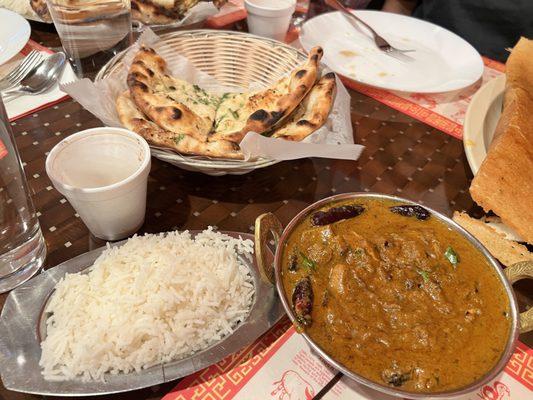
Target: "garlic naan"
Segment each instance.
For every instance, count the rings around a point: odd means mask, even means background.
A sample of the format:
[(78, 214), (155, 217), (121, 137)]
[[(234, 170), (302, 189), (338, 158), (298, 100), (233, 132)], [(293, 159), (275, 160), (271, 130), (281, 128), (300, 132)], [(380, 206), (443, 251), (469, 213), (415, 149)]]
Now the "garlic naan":
[(258, 133), (262, 133), (273, 128), (290, 115), (293, 110), (297, 107), (305, 96), (315, 84), (319, 69), (319, 65), (323, 52), (320, 47), (315, 47), (310, 52), (306, 64), (296, 69), (288, 76), (280, 80), (268, 88), (251, 93), (235, 94), (230, 94), (222, 98), (217, 110), (215, 120), (213, 139), (224, 139), (239, 143), (248, 131), (252, 131)]

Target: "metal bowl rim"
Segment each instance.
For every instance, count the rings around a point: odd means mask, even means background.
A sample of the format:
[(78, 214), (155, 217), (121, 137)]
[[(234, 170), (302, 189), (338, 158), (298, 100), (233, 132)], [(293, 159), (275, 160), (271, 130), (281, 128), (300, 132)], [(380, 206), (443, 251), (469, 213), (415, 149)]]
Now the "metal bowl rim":
[(348, 369), (334, 359), (311, 339), (305, 331), (301, 333), (312, 349), (331, 365), (355, 381), (377, 391), (397, 397), (416, 399), (446, 398), (469, 394), (493, 379), (502, 372), (513, 353), (518, 339), (519, 331), (519, 315), (517, 301), (511, 285), (505, 276), (499, 264), (483, 245), (472, 235), (450, 218), (431, 208), (411, 200), (392, 195), (370, 192), (350, 192), (331, 196), (318, 201), (310, 205), (298, 213), (285, 227), (277, 245), (275, 253), (274, 268), (277, 291), (284, 308), (292, 323), (297, 323), (284, 290), (281, 278), (281, 260), (285, 242), (297, 225), (313, 211), (325, 205), (348, 199), (357, 199), (361, 198), (389, 200), (406, 204), (418, 205), (428, 210), (434, 216), (467, 239), (476, 249), (480, 251), (492, 267), (504, 288), (508, 298), (511, 315), (511, 323), (505, 348), (500, 357), (499, 361), (487, 373), (468, 385), (460, 388), (441, 392), (412, 392), (393, 388), (370, 380)]

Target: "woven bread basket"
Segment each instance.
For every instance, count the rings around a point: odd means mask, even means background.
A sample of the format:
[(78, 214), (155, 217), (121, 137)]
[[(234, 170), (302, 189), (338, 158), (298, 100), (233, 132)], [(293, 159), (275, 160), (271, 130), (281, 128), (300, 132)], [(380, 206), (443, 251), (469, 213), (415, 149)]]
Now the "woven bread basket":
[[(305, 54), (283, 43), (241, 32), (204, 30), (192, 30), (190, 31), (177, 31), (161, 35), (161, 40), (154, 47), (163, 58), (170, 64), (180, 55), (188, 58), (194, 66), (209, 74), (223, 85), (241, 87), (245, 88), (254, 82), (265, 86), (276, 81), (307, 60)], [(261, 159), (250, 161), (211, 159), (205, 157), (181, 155), (173, 151), (159, 148), (152, 148), (152, 156), (187, 170), (198, 171), (211, 175), (242, 174), (277, 163), (273, 160)], [(121, 66), (125, 51), (112, 58), (100, 71), (94, 80), (100, 80), (110, 75)]]

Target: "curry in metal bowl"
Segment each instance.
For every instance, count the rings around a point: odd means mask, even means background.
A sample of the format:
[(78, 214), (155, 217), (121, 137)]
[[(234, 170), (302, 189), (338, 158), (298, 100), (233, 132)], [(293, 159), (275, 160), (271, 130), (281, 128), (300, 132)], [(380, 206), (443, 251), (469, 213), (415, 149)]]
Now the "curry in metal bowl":
[[(313, 347), (332, 364), (356, 380), (388, 393), (398, 395), (413, 393), (416, 398), (425, 393), (437, 394), (458, 393), (496, 375), (511, 355), (518, 332), (517, 308), (511, 289), (494, 260), (475, 240), (448, 219), (413, 203), (403, 203), (388, 195), (335, 195), (336, 201), (322, 201), (299, 213), (284, 231), (276, 253), (275, 268), (278, 290), (288, 314)], [(281, 226), (272, 214), (264, 214), (275, 222), (262, 227), (260, 217), (256, 223), (256, 235), (263, 236), (266, 230), (281, 233)]]

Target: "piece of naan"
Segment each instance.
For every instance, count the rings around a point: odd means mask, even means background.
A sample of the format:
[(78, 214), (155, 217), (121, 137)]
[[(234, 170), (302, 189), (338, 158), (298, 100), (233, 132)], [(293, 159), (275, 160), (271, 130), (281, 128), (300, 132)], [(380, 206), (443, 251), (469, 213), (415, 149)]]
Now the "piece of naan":
[(200, 155), (211, 157), (237, 159), (242, 159), (243, 157), (238, 145), (232, 142), (221, 140), (209, 142), (203, 142), (183, 133), (179, 134), (171, 132), (160, 127), (147, 119), (143, 113), (137, 108), (130, 96), (130, 93), (127, 91), (118, 96), (116, 103), (116, 107), (121, 123), (127, 128), (137, 133), (153, 145), (172, 149), (184, 154)]
[(239, 143), (248, 131), (263, 133), (273, 128), (289, 116), (315, 84), (319, 70), (319, 63), (324, 51), (319, 47), (315, 47), (310, 51), (307, 62), (301, 67), (296, 68), (289, 76), (283, 78), (269, 87), (252, 93), (234, 94), (225, 95), (221, 100), (216, 113), (213, 133), (209, 140), (217, 140), (224, 139)]
[(331, 72), (322, 76), (302, 102), (292, 114), (289, 119), (284, 125), (273, 132), (272, 137), (285, 139), (292, 141), (301, 141), (325, 124), (334, 102), (336, 91), (336, 83), (335, 74)]
[(151, 48), (142, 47), (134, 58), (128, 74), (127, 82), (133, 101), (142, 112), (152, 121), (164, 129), (174, 133), (187, 135), (203, 142), (207, 140), (209, 134), (212, 129), (219, 98), (208, 93), (198, 86), (170, 76), (166, 72), (166, 62)]
[[(132, 18), (146, 24), (167, 24), (179, 21), (184, 18), (189, 11), (201, 1), (199, 0), (131, 0), (131, 10)], [(219, 8), (227, 2), (227, 0), (214, 0), (213, 4)]]

